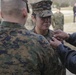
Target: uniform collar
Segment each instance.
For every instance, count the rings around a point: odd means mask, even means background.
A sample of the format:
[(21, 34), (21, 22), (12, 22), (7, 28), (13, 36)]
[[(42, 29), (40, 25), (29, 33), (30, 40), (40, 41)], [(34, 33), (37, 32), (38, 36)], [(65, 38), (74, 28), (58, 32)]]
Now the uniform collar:
[(23, 25), (21, 25), (17, 23), (4, 21), (1, 23), (1, 27), (12, 28), (23, 28)]
[[(45, 35), (42, 36), (46, 36), (45, 37), (49, 35), (49, 28), (48, 31)], [(36, 30), (35, 32), (35, 26), (32, 30), (33, 32), (37, 34)]]

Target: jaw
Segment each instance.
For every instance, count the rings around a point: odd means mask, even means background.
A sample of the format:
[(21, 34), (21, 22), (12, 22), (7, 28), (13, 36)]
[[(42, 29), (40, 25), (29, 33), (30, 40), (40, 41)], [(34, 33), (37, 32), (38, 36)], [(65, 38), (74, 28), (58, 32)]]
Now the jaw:
[(43, 25), (42, 28), (44, 30), (48, 30), (50, 25)]

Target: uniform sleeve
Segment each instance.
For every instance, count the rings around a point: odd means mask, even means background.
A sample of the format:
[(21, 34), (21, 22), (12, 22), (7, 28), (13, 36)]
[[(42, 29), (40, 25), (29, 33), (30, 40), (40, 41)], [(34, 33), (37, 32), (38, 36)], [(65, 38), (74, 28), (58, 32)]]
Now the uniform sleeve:
[(76, 33), (73, 33), (72, 35), (71, 33), (69, 39), (68, 39), (65, 41), (71, 44), (71, 45), (76, 46)]
[(62, 61), (63, 62), (64, 62), (67, 69), (71, 72), (76, 74), (76, 51), (72, 50), (71, 49), (67, 47), (62, 44), (58, 47), (58, 52), (60, 56), (60, 58)]

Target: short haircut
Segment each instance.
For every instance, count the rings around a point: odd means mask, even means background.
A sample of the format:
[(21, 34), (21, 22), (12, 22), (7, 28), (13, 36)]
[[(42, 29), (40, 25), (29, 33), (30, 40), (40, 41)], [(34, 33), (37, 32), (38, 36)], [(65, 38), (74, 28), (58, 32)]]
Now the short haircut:
[(21, 16), (21, 12), (22, 8), (26, 7), (26, 3), (22, 0), (1, 0), (1, 11), (3, 14), (10, 15), (14, 14), (14, 15), (18, 17), (19, 16)]

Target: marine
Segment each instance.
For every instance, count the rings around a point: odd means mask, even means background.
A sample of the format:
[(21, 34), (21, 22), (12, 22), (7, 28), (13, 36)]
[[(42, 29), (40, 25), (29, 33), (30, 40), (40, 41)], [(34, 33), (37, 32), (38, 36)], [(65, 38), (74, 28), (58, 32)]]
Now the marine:
[(53, 50), (53, 49), (48, 42), (43, 36), (39, 35), (38, 35), (27, 30), (24, 26), (25, 22), (26, 23), (28, 13), (27, 15), (27, 13), (26, 0), (2, 0), (1, 3), (1, 13), (2, 13), (1, 15), (3, 19), (3, 20), (0, 27), (0, 75), (56, 75), (57, 71), (57, 69), (60, 67), (57, 65), (59, 62)]
[(58, 6), (56, 7), (56, 11), (52, 16), (52, 21), (51, 19), (53, 28), (55, 30), (61, 29), (59, 30), (64, 30), (64, 15), (60, 10), (62, 9)]
[[(51, 24), (51, 18), (53, 14), (52, 13), (51, 9), (52, 1), (50, 0), (41, 0), (33, 3), (31, 3), (32, 9), (32, 20), (35, 25), (33, 29), (31, 31), (37, 34), (43, 35), (47, 40), (49, 43), (51, 39), (52, 41), (53, 34), (54, 36), (53, 30), (49, 29), (49, 28)], [(57, 64), (59, 68), (56, 70), (56, 75), (65, 75), (66, 74), (65, 70), (66, 70), (64, 66), (61, 61), (57, 52), (57, 50), (53, 49), (54, 52), (55, 50), (55, 55), (57, 58), (59, 62), (58, 64)], [(56, 62), (56, 61), (55, 60), (55, 62)], [(50, 69), (50, 71), (51, 71), (51, 70)]]

